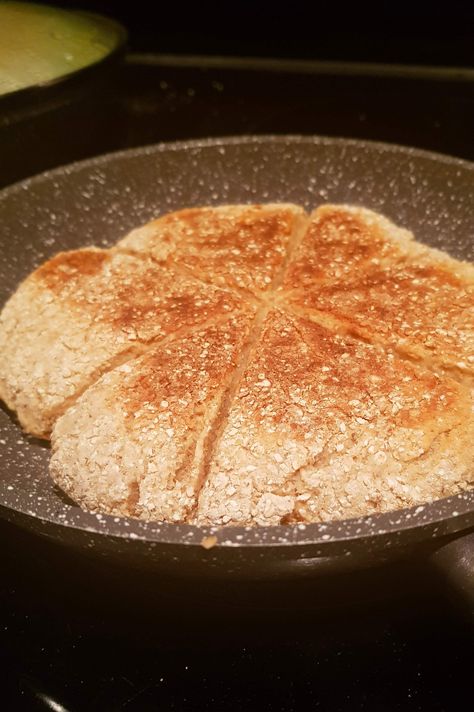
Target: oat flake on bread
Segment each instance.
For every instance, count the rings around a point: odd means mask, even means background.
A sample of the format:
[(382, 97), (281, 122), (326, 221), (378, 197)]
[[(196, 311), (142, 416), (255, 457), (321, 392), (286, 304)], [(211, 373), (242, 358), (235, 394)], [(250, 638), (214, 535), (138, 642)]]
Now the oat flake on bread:
[(6, 304), (0, 317), (0, 397), (15, 411), (25, 431), (52, 441), (51, 476), (80, 506), (91, 511), (156, 520), (202, 524), (270, 524), (326, 521), (407, 507), (457, 493), (472, 485), (474, 445), (474, 267), (414, 241), (412, 234), (369, 210), (351, 206), (324, 205), (309, 215), (290, 203), (194, 208), (167, 215), (133, 231), (108, 250), (90, 247), (56, 255), (30, 275)]

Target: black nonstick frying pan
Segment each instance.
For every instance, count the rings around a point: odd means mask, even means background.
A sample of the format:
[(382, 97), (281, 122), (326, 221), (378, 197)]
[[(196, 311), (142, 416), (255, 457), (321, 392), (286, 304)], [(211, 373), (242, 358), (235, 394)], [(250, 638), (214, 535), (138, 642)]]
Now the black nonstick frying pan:
[[(310, 209), (326, 201), (359, 204), (381, 212), (401, 225), (413, 230), (417, 238), (463, 259), (474, 260), (474, 165), (457, 159), (393, 145), (316, 137), (261, 136), (165, 144), (121, 152), (66, 166), (7, 188), (0, 195), (0, 298), (1, 304), (31, 270), (55, 252), (89, 244), (110, 245), (128, 230), (162, 213), (191, 205), (284, 201), (298, 203)], [(188, 576), (258, 579), (310, 577), (365, 567), (416, 552), (433, 557), (467, 589), (474, 589), (471, 567), (474, 549), (474, 490), (408, 510), (326, 524), (280, 526), (264, 528), (233, 527), (218, 529), (148, 522), (86, 513), (70, 502), (53, 485), (47, 475), (49, 451), (45, 445), (22, 434), (12, 416), (4, 409), (0, 414), (1, 471), (0, 476), (0, 514), (8, 520), (63, 545), (90, 551), (92, 555), (153, 570), (161, 575), (185, 571)], [(202, 545), (215, 542), (210, 549)]]

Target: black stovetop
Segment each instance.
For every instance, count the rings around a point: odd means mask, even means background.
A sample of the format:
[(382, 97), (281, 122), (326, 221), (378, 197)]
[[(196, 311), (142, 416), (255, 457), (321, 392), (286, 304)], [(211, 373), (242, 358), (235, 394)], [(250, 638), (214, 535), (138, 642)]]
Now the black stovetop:
[[(283, 710), (401, 710), (458, 711), (470, 708), (473, 642), (470, 618), (433, 580), (414, 587), (402, 578), (391, 601), (375, 601), (344, 610), (312, 610), (310, 586), (275, 606), (268, 586), (268, 606), (217, 605), (184, 582), (182, 597), (172, 599), (158, 592), (141, 596), (141, 581), (123, 572), (108, 572), (74, 558), (68, 551), (55, 551), (48, 541), (39, 541), (1, 522), (0, 581), (0, 647), (4, 710)], [(167, 140), (248, 133), (310, 133), (372, 139), (407, 144), (474, 160), (474, 77), (468, 72), (279, 63), (166, 58), (154, 56), (130, 56), (107, 94), (76, 107), (68, 106), (0, 130), (1, 181), (3, 185), (53, 166), (116, 149)]]
[[(2, 692), (10, 710), (100, 711), (105, 710), (277, 710), (283, 712), (309, 709), (382, 712), (426, 710), (430, 712), (459, 711), (469, 708), (473, 644), (468, 611), (446, 597), (434, 580), (417, 580), (417, 568), (399, 579), (389, 600), (373, 596), (373, 600), (331, 608), (315, 608), (318, 582), (295, 585), (243, 583), (226, 588), (195, 581), (179, 584), (166, 593), (163, 586), (151, 579), (57, 547), (3, 523), (2, 582), (0, 589), (0, 609), (2, 613), (1, 668), (5, 676)], [(251, 594), (257, 589), (266, 591), (264, 599)]]

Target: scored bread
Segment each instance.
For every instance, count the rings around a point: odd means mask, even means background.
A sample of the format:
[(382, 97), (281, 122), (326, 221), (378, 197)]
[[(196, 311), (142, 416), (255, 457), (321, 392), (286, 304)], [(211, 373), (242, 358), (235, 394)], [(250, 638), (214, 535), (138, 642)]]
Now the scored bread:
[(308, 294), (293, 296), (290, 303), (306, 312), (312, 303), (317, 311), (335, 319), (344, 330), (365, 339), (390, 346), (408, 357), (430, 363), (433, 367), (447, 370), (455, 377), (470, 379), (474, 384), (474, 279), (470, 282), (439, 263), (424, 264), (418, 260), (392, 266), (375, 267), (346, 281), (323, 286), (315, 295)]
[(318, 314), (335, 328), (395, 349), (403, 355), (429, 363), (435, 368), (447, 369), (454, 377), (474, 381), (474, 265), (449, 258), (447, 254), (414, 242), (411, 234), (397, 228), (385, 218), (367, 210), (342, 206), (324, 206), (313, 214), (296, 257), (286, 275), (283, 286), (285, 302), (306, 315)]
[(297, 248), (285, 277), (284, 288), (289, 290), (294, 289), (318, 288), (322, 283), (331, 283), (335, 280), (342, 280), (357, 272), (363, 272), (366, 267), (372, 264), (392, 263), (413, 250), (414, 241), (412, 233), (395, 225), (386, 218), (370, 210), (353, 206), (325, 205), (315, 209), (306, 224), (303, 237)]
[(89, 388), (57, 422), (53, 431), (51, 470), (52, 477), (73, 499), (88, 509), (116, 514), (174, 521), (184, 521), (193, 508), (205, 464), (207, 441), (213, 420), (217, 417), (223, 392), (236, 367), (238, 356), (248, 338), (252, 316), (250, 312), (195, 332), (168, 344), (156, 345), (145, 354), (110, 371)]
[(149, 255), (160, 262), (185, 266), (203, 279), (219, 286), (241, 289), (252, 293), (266, 292), (271, 288), (276, 275), (284, 263), (286, 255), (305, 220), (305, 213), (300, 207), (289, 204), (268, 204), (264, 205), (241, 205), (188, 209), (166, 215), (132, 231), (118, 243), (118, 248)]
[(259, 342), (243, 376), (223, 434), (215, 450), (207, 479), (200, 495), (195, 521), (200, 524), (260, 524), (337, 519), (408, 506), (464, 489), (473, 475), (474, 423), (470, 393), (451, 378), (440, 376), (371, 345), (334, 333), (310, 321), (274, 310), (268, 314)]
[(323, 521), (409, 506), (458, 492), (472, 485), (474, 429), (472, 385), (474, 323), (473, 266), (415, 242), (412, 234), (372, 211), (352, 206), (322, 206), (308, 217), (297, 205), (275, 204), (191, 209), (165, 216), (129, 234), (110, 250), (86, 249), (58, 255), (30, 276), (8, 302), (0, 318), (0, 393), (28, 431), (45, 437), (53, 428), (51, 474), (61, 488), (88, 510), (142, 518), (208, 524), (268, 524)]
[(29, 432), (40, 437), (47, 437), (55, 420), (77, 396), (102, 373), (127, 358), (139, 354), (143, 346), (151, 341), (175, 335), (182, 328), (195, 326), (230, 313), (239, 308), (243, 300), (238, 295), (206, 285), (158, 265), (150, 260), (98, 249), (84, 249), (59, 254), (38, 269), (24, 281), (6, 305), (0, 317), (0, 396), (17, 414), (22, 425)]

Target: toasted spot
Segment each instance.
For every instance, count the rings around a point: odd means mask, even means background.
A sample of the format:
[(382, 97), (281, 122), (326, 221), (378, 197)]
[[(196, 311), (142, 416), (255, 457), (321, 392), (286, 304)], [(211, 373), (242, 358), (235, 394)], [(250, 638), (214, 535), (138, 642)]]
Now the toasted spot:
[(185, 521), (188, 513), (193, 508), (201, 480), (201, 472), (207, 439), (212, 433), (213, 422), (228, 382), (236, 367), (239, 352), (250, 328), (251, 315), (233, 316), (225, 323), (197, 331), (166, 345), (157, 345), (143, 355), (107, 373), (85, 392), (78, 400), (56, 423), (52, 437), (53, 455), (51, 463), (51, 473), (56, 482), (74, 499), (88, 510), (174, 522)]
[(474, 353), (474, 283), (433, 259), (430, 265), (414, 259), (407, 260), (403, 263), (372, 267), (332, 284), (325, 284), (313, 290), (295, 293), (290, 298), (290, 302), (301, 309), (316, 309), (331, 315), (344, 324), (346, 329), (359, 336), (378, 343), (382, 343), (414, 358), (430, 361), (434, 367), (446, 368), (474, 376), (474, 364), (469, 360)]
[(95, 275), (103, 269), (104, 263), (110, 259), (110, 257), (107, 251), (94, 248), (78, 250), (73, 252), (62, 252), (58, 254), (39, 267), (35, 273), (37, 278), (43, 281), (46, 287), (52, 292), (60, 294), (66, 285), (70, 287), (71, 283), (77, 284), (85, 276), (90, 277)]
[(277, 205), (227, 206), (216, 208), (203, 208), (183, 210), (163, 217), (133, 231), (118, 243), (118, 247), (148, 254), (156, 260), (170, 264), (178, 262), (192, 271), (202, 279), (224, 287), (261, 292), (269, 291), (276, 274), (284, 262), (286, 251), (292, 235), (299, 222), (304, 219), (304, 213), (297, 205)]
[[(181, 332), (231, 315), (234, 311), (247, 309), (241, 297), (175, 272), (150, 260), (104, 251), (78, 250), (53, 258), (24, 282), (6, 305), (0, 318), (0, 395), (18, 414), (20, 421), (25, 429), (40, 437), (48, 436), (54, 420), (68, 407), (81, 392), (104, 372), (131, 357), (139, 355), (141, 349), (151, 342), (173, 337)], [(87, 268), (80, 270), (76, 266), (85, 264)]]
[(343, 278), (371, 263), (372, 260), (380, 261), (398, 259), (408, 248), (412, 239), (412, 234), (397, 227), (384, 218), (368, 210), (355, 208), (348, 206), (329, 206), (319, 207), (312, 215), (303, 240), (286, 276), (284, 288), (291, 289)]
[[(246, 370), (199, 501), (196, 518), (197, 523), (272, 524), (294, 521), (324, 521), (412, 505), (467, 487), (471, 479), (474, 427), (470, 394), (452, 379), (440, 376), (368, 344), (334, 333), (312, 322), (273, 311), (268, 316), (255, 357)], [(272, 389), (260, 388), (262, 372), (272, 382)], [(230, 489), (236, 492), (229, 498)]]

